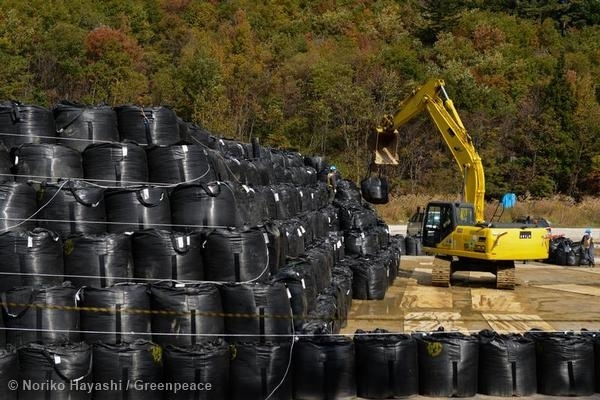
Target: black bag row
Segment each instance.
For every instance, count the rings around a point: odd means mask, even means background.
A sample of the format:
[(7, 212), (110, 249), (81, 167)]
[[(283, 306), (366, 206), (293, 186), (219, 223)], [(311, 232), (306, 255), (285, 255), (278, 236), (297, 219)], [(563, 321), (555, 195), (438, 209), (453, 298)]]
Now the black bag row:
[(253, 159), (259, 158), (270, 160), (283, 167), (302, 167), (306, 163), (314, 166), (318, 171), (325, 170), (328, 166), (325, 158), (320, 156), (309, 157), (305, 160), (296, 152), (289, 151), (275, 152), (271, 155), (270, 150), (256, 143), (245, 143), (229, 139), (217, 137), (207, 130), (195, 124), (187, 122), (178, 117), (175, 112), (166, 106), (148, 107), (133, 105), (127, 105), (112, 107), (105, 105), (93, 106), (64, 101), (59, 103), (51, 109), (35, 105), (29, 105), (13, 101), (0, 102), (0, 129), (2, 140), (8, 149), (31, 143), (60, 143), (83, 152), (90, 144), (112, 142), (131, 142), (144, 146), (154, 145), (167, 146), (179, 143), (200, 144), (236, 158)]
[(291, 183), (297, 185), (308, 185), (316, 183), (320, 178), (313, 167), (287, 162), (288, 158), (273, 157), (270, 149), (265, 159), (253, 159), (237, 158), (199, 144), (177, 144), (173, 145), (144, 147), (129, 142), (96, 143), (81, 151), (59, 144), (41, 144), (29, 143), (12, 148), (10, 152), (4, 150), (0, 152), (0, 170), (5, 180), (45, 182), (54, 182), (67, 179), (85, 179), (98, 185), (109, 187), (124, 187), (150, 183), (167, 186), (185, 182), (209, 182), (217, 180), (231, 180), (250, 186), (269, 185), (279, 183)]
[(68, 279), (78, 286), (105, 287), (122, 281), (140, 280), (144, 282), (165, 279), (188, 281), (212, 281), (237, 282), (253, 280), (264, 281), (281, 268), (292, 258), (310, 256), (316, 252), (326, 253), (332, 262), (342, 257), (344, 237), (339, 233), (330, 232), (324, 222), (317, 231), (300, 219), (275, 220), (263, 225), (250, 228), (221, 228), (200, 230), (187, 233), (153, 229), (121, 233), (86, 234), (78, 233), (68, 236), (63, 240), (54, 232), (39, 227), (31, 231), (8, 231), (0, 234), (0, 292), (17, 286), (36, 285), (57, 285)]
[(0, 211), (3, 217), (0, 221), (0, 230), (30, 230), (37, 226), (55, 231), (63, 237), (75, 233), (86, 233), (95, 234), (105, 232), (114, 233), (153, 228), (183, 231), (204, 228), (255, 226), (269, 220), (293, 219), (303, 213), (320, 211), (332, 226), (338, 224), (338, 209), (329, 206), (327, 194), (322, 185), (318, 184), (303, 187), (286, 184), (257, 187), (253, 188), (233, 182), (219, 182), (180, 184), (170, 189), (152, 186), (144, 186), (116, 189), (103, 189), (82, 181), (66, 181), (59, 183), (42, 185), (37, 191), (30, 184), (10, 182), (0, 184)]
[(565, 237), (553, 237), (550, 242), (548, 263), (565, 266), (582, 266), (585, 260), (583, 253), (584, 250), (581, 243), (577, 242)]
[(60, 142), (82, 151), (88, 145), (94, 142), (110, 141), (115, 142), (128, 140), (145, 145), (168, 145), (198, 137), (203, 138), (210, 135), (202, 128), (185, 122), (177, 116), (175, 112), (168, 107), (143, 107), (132, 105), (112, 107), (106, 105), (92, 106), (63, 101), (51, 109), (35, 105), (29, 105), (13, 101), (6, 101), (0, 104), (0, 131), (6, 134), (3, 139), (7, 147), (15, 147), (25, 143), (51, 143)]
[[(411, 335), (390, 333), (383, 330), (365, 332), (358, 330), (353, 338), (338, 336), (302, 337), (295, 341), (273, 342), (239, 341), (231, 344), (219, 339), (188, 346), (166, 345), (162, 347), (145, 340), (115, 344), (98, 342), (92, 345), (84, 343), (57, 345), (30, 344), (16, 349), (11, 347), (0, 354), (0, 391), (3, 399), (16, 399), (16, 392), (8, 389), (8, 381), (15, 378), (19, 383), (19, 399), (139, 399), (152, 400), (175, 399), (351, 399), (355, 398), (378, 399), (416, 395), (443, 397), (471, 397), (478, 393), (493, 396), (531, 396), (537, 393), (554, 396), (587, 396), (600, 391), (598, 373), (595, 363), (599, 355), (600, 341), (594, 333), (551, 333), (531, 332), (524, 335), (501, 335), (486, 330), (474, 336), (455, 333), (418, 333)], [(195, 390), (181, 390), (176, 393), (173, 387), (167, 386), (160, 390), (150, 390), (144, 385), (165, 383), (194, 385)], [(96, 390), (87, 391), (82, 389), (96, 386)], [(37, 391), (31, 390), (31, 384), (37, 384)], [(50, 380), (54, 385), (41, 385)]]
[[(364, 299), (383, 298), (389, 285), (397, 276), (400, 254), (391, 246), (386, 253), (372, 259), (343, 257), (338, 262), (330, 244), (326, 243), (309, 249), (304, 257), (292, 259), (268, 280), (239, 283), (187, 282), (168, 280), (156, 280), (152, 284), (125, 282), (103, 287), (73, 285), (70, 281), (55, 286), (43, 285), (16, 287), (2, 292), (2, 312), (6, 335), (5, 342), (15, 345), (22, 345), (30, 342), (53, 343), (73, 342), (81, 339), (91, 342), (98, 340), (111, 343), (151, 337), (158, 343), (183, 345), (194, 344), (206, 335), (234, 334), (259, 336), (277, 340), (276, 335), (288, 336), (293, 328), (305, 333), (338, 333), (345, 325), (352, 298)], [(148, 257), (148, 269), (157, 260)], [(221, 257), (215, 249), (215, 259)], [(224, 266), (224, 260), (216, 263)], [(79, 277), (78, 282), (86, 282)]]

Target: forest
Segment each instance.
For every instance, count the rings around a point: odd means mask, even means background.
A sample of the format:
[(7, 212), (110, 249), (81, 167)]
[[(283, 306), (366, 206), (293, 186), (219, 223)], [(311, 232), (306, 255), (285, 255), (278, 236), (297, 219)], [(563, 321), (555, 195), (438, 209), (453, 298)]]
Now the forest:
[[(508, 191), (536, 199), (562, 194), (576, 199), (600, 194), (600, 2), (596, 0), (529, 1), (439, 0), (227, 0), (113, 0), (93, 1), (1, 0), (0, 13), (0, 99), (52, 107), (63, 99), (88, 105), (169, 105), (182, 119), (199, 124), (217, 136), (245, 141), (258, 138), (263, 145), (297, 150), (305, 155), (324, 155), (347, 177), (358, 181), (369, 173), (368, 135), (384, 114), (394, 112), (400, 100), (430, 77), (444, 78), (448, 91), (484, 162), (488, 199), (496, 199)], [(424, 115), (401, 129), (400, 166), (386, 169), (394, 193), (456, 193), (463, 185), (453, 159), (430, 121)]]

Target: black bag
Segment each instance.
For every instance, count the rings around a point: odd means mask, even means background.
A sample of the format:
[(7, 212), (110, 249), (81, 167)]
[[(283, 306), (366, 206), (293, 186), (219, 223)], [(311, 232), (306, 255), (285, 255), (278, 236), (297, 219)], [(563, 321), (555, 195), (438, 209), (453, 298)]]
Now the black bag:
[(162, 345), (170, 344), (178, 346), (194, 345), (214, 336), (225, 332), (222, 301), (219, 291), (215, 285), (207, 282), (192, 284), (183, 284), (175, 282), (162, 282), (151, 285), (151, 301), (153, 313), (152, 318), (152, 329), (154, 341)]
[(80, 294), (80, 313), (82, 338), (89, 343), (100, 341), (107, 343), (131, 342), (137, 339), (151, 339), (151, 327), (150, 298), (147, 285), (129, 284), (118, 284), (111, 287), (103, 288), (84, 287)]
[(131, 237), (124, 233), (104, 233), (102, 234), (74, 234), (67, 237), (64, 242), (64, 253), (65, 279), (71, 281), (75, 287), (90, 286), (100, 288), (110, 286), (120, 282), (132, 281), (133, 275), (133, 263), (131, 255)]
[[(193, 390), (183, 390), (177, 393), (169, 392), (165, 395), (167, 400), (184, 400), (195, 399), (199, 400), (218, 399), (227, 399), (230, 388), (230, 352), (228, 344), (220, 339), (192, 346), (180, 347), (168, 345), (163, 349), (164, 381), (168, 383), (187, 385), (199, 385)], [(210, 389), (205, 388), (210, 384)]]
[(294, 399), (301, 400), (334, 399), (355, 399), (356, 393), (355, 356), (353, 339), (343, 336), (324, 336), (322, 337), (308, 337), (302, 338), (295, 344), (293, 352)]
[(419, 394), (429, 396), (451, 397), (449, 396), (468, 397), (474, 396), (477, 392), (477, 383), (479, 344), (478, 336), (466, 335), (456, 332), (437, 332), (430, 334), (420, 334), (416, 335), (418, 346), (419, 374)]
[(21, 287), (10, 290), (1, 294), (3, 316), (7, 329), (7, 342), (19, 346), (32, 342), (45, 343), (54, 343), (77, 342), (79, 338), (79, 314), (76, 301), (77, 295), (77, 289), (71, 286), (69, 281), (60, 286), (48, 287), (41, 286), (33, 287)]
[(529, 396), (537, 393), (536, 358), (535, 344), (534, 339), (515, 334), (509, 335), (502, 335), (489, 331), (482, 331), (479, 335), (480, 339), (478, 393), (493, 396)]
[(41, 285), (60, 285), (63, 281), (64, 268), (63, 261), (63, 246), (59, 236), (54, 232), (41, 228), (34, 228), (33, 231), (22, 232), (16, 231), (7, 231), (0, 233), (0, 272), (4, 273), (0, 282), (0, 291), (5, 291), (18, 286)]
[[(93, 347), (93, 380), (95, 384), (106, 385), (107, 389), (100, 392), (96, 392), (94, 398), (102, 400), (163, 400), (163, 392), (159, 390), (152, 390), (151, 385), (161, 384), (163, 375), (162, 354), (161, 347), (149, 341), (143, 340), (137, 340), (131, 343), (110, 344), (102, 343), (96, 343)], [(121, 384), (119, 388), (117, 383)]]
[(361, 192), (364, 199), (368, 202), (374, 204), (384, 204), (388, 203), (389, 199), (388, 190), (388, 183), (386, 178), (379, 176), (372, 176), (366, 178), (361, 181)]
[(18, 349), (19, 361), (19, 383), (29, 382), (42, 388), (40, 389), (27, 389), (24, 385), (20, 385), (18, 400), (38, 400), (42, 399), (61, 400), (90, 400), (93, 394), (88, 390), (92, 382), (91, 376), (93, 356), (91, 348), (87, 343), (59, 344), (53, 345), (32, 343)]
[(99, 143), (90, 145), (83, 151), (82, 158), (85, 178), (91, 180), (100, 185), (110, 187), (115, 187), (145, 184), (148, 180), (148, 170), (146, 154), (143, 148), (134, 143)]
[(381, 399), (393, 397), (403, 397), (418, 394), (418, 372), (417, 345), (416, 341), (412, 336), (404, 334), (390, 334), (387, 330), (377, 329), (372, 332), (357, 330), (354, 337), (356, 357), (357, 396), (372, 399)]
[(289, 343), (279, 343), (239, 342), (232, 346), (232, 354), (230, 364), (230, 400), (263, 400), (268, 398), (272, 400), (292, 400), (292, 377), (288, 367), (291, 355)]
[(0, 348), (0, 397), (4, 400), (17, 400), (17, 391), (12, 389), (9, 386), (9, 382), (18, 380), (18, 356), (15, 347), (9, 346), (6, 348)]
[(97, 141), (102, 142), (119, 142), (119, 136), (116, 113), (109, 105), (89, 106), (63, 100), (52, 109), (56, 125), (56, 129), (58, 136), (62, 138), (61, 143), (76, 149), (83, 152), (87, 146)]
[(104, 200), (104, 189), (95, 186), (82, 181), (70, 181), (64, 184), (43, 184), (38, 192), (38, 202), (40, 209), (37, 216), (40, 220), (38, 226), (54, 231), (63, 237), (72, 233), (102, 233), (106, 231), (106, 214)]

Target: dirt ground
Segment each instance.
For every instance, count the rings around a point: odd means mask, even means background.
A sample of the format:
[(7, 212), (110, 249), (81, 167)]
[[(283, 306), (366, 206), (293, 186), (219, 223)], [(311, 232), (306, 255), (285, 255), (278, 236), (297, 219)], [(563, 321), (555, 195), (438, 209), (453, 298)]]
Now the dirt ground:
[(491, 329), (499, 333), (522, 332), (535, 328), (550, 331), (579, 330), (583, 328), (590, 330), (600, 330), (600, 268), (566, 267), (534, 262), (517, 264), (515, 291), (494, 289), (494, 278), (493, 274), (474, 272), (458, 272), (453, 275), (451, 288), (431, 287), (431, 270), (433, 258), (428, 256), (402, 256), (399, 276), (388, 290), (384, 300), (353, 301), (348, 324), (341, 333), (352, 333), (357, 329), (369, 330), (383, 328), (398, 332), (432, 331), (441, 326), (446, 330), (477, 332), (484, 329)]
[[(433, 258), (428, 256), (402, 256), (399, 276), (388, 290), (384, 300), (353, 301), (347, 325), (341, 332), (350, 335), (358, 329), (367, 330), (383, 328), (396, 332), (434, 331), (441, 326), (446, 330), (453, 330), (467, 333), (488, 329), (501, 333), (522, 332), (535, 328), (551, 331), (579, 330), (583, 328), (590, 330), (600, 330), (600, 268), (566, 267), (534, 262), (517, 264), (516, 272), (517, 284), (514, 291), (498, 290), (494, 288), (494, 275), (485, 273), (467, 272), (454, 273), (451, 288), (431, 287), (431, 269)], [(527, 398), (534, 399), (558, 399), (552, 396), (536, 395)], [(476, 399), (503, 399), (499, 397), (478, 395)], [(591, 399), (600, 399), (600, 394), (582, 398)], [(432, 399), (432, 397), (414, 396), (415, 399)]]

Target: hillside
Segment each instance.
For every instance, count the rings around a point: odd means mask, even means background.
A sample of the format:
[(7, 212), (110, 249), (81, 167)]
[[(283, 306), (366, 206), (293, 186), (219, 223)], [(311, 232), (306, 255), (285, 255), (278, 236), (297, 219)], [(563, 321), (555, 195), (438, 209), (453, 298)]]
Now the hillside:
[[(347, 177), (358, 180), (367, 173), (366, 137), (371, 126), (417, 85), (434, 75), (443, 79), (485, 163), (488, 198), (496, 199), (509, 190), (521, 196), (539, 198), (559, 194), (576, 199), (600, 193), (600, 88), (600, 5), (594, 0), (505, 2), (413, 0), (348, 1), (318, 0), (267, 2), (245, 1), (138, 0), (58, 2), (5, 0), (0, 11), (0, 99), (51, 106), (64, 99), (87, 104), (120, 104), (170, 105), (182, 118), (196, 122), (216, 134), (246, 142), (257, 136), (264, 145), (294, 148), (306, 154), (326, 154)], [(428, 120), (423, 117), (402, 131), (401, 165), (389, 172), (395, 193), (456, 193), (461, 183), (452, 160)]]

